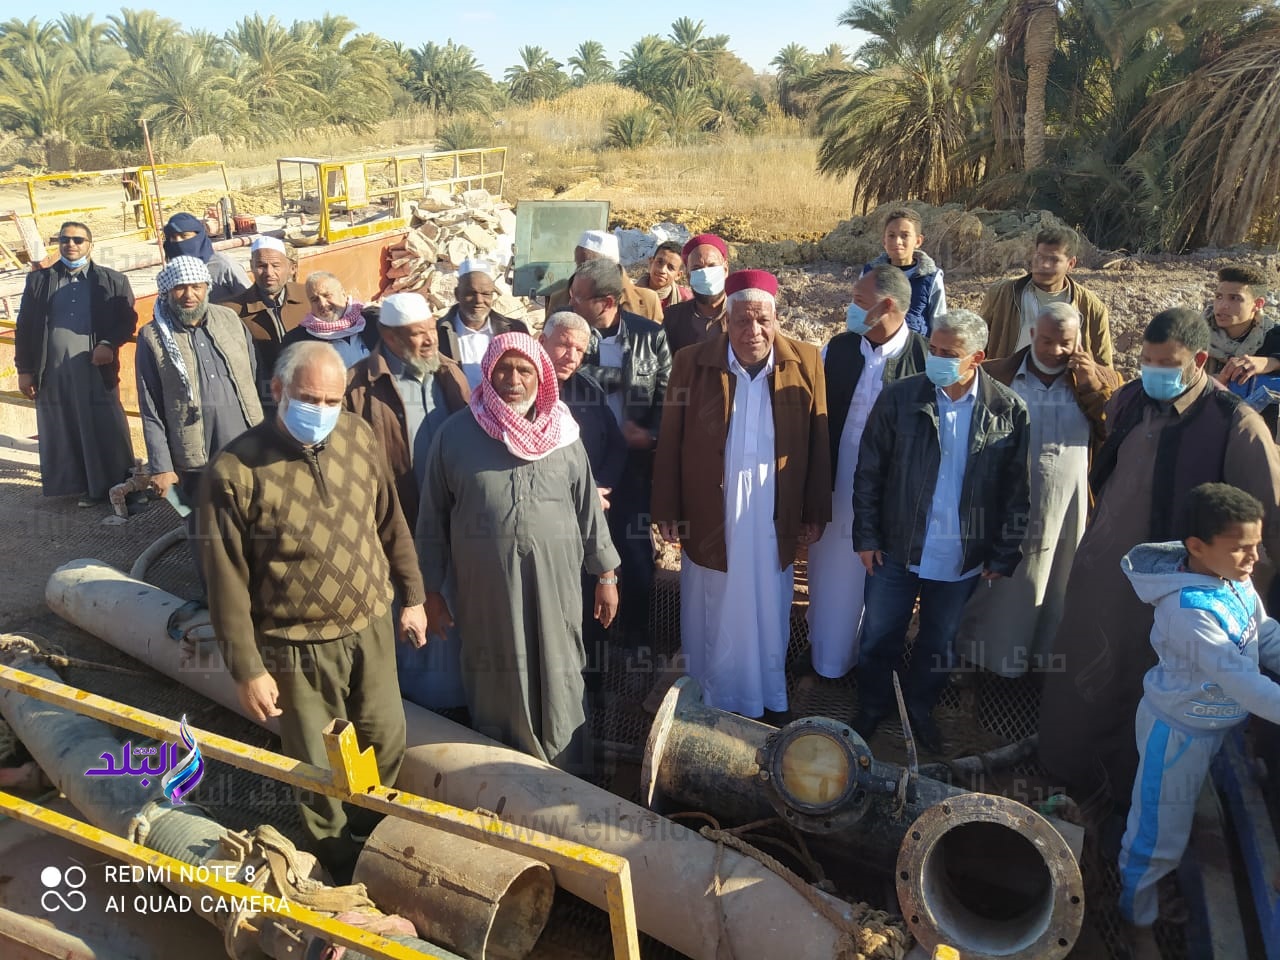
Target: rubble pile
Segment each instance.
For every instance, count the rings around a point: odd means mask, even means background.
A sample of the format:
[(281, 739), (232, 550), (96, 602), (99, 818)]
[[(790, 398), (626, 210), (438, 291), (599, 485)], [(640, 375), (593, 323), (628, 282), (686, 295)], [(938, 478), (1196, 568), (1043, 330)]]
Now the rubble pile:
[(456, 195), (444, 189), (430, 188), (422, 199), (410, 202), (411, 227), (401, 244), (388, 250), (387, 284), (380, 295), (413, 290), (423, 295), (437, 314), (443, 314), (455, 303), (458, 267), (465, 260), (475, 258), (486, 260), (494, 267), (496, 294), (492, 309), (505, 316), (522, 320), (529, 312), (529, 301), (514, 296), (504, 274), (512, 259), (517, 219), (510, 205), (494, 198), (485, 189), (472, 189)]

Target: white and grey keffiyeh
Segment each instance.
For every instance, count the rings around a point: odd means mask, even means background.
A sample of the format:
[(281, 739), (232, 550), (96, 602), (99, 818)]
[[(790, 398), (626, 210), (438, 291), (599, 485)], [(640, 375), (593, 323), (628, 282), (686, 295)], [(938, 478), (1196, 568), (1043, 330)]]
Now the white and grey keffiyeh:
[(212, 279), (205, 263), (196, 257), (182, 256), (173, 259), (160, 271), (156, 278), (158, 293), (153, 305), (153, 318), (165, 355), (173, 365), (184, 387), (188, 403), (194, 398), (189, 373), (174, 335), (174, 321), (168, 311), (167, 302), (168, 294), (179, 285), (203, 283), (211, 287)]

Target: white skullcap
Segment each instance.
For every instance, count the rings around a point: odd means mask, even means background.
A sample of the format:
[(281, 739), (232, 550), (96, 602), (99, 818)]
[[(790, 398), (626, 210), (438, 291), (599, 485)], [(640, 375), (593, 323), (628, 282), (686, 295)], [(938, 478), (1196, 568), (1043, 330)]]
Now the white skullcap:
[(378, 322), (382, 327), (404, 327), (418, 322), (433, 320), (431, 308), (423, 296), (415, 292), (401, 292), (384, 297), (381, 301), (381, 309)]
[(459, 278), (473, 272), (482, 273), (491, 277), (494, 275), (493, 266), (486, 260), (479, 258), (467, 258), (462, 261), (457, 270), (457, 274)]
[(181, 256), (173, 259), (157, 274), (156, 282), (160, 294), (167, 294), (177, 286), (202, 283), (208, 285), (212, 284), (212, 278), (206, 265), (202, 260), (191, 256)]
[(252, 240), (250, 248), (251, 253), (261, 250), (273, 250), (287, 255), (288, 251), (284, 242), (278, 238), (266, 235), (259, 235)]
[(599, 254), (603, 258), (616, 262), (620, 262), (620, 250), (618, 238), (608, 231), (598, 230), (587, 230), (579, 238), (577, 246), (589, 251)]

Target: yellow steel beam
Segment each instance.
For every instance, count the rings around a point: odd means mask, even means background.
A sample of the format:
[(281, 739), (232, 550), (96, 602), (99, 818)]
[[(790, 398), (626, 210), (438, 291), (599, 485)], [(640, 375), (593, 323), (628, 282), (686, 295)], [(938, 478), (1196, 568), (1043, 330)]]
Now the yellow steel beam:
[[(4, 403), (13, 405), (35, 407), (35, 402), (28, 399), (19, 391), (13, 390), (11, 391), (0, 391), (0, 403)], [(126, 416), (140, 419), (141, 413), (137, 410), (126, 408), (124, 410)]]
[(282, 922), (321, 935), (346, 946), (388, 960), (417, 960), (424, 956), (443, 958), (442, 954), (434, 952), (425, 953), (318, 913), (288, 900), (283, 909), (276, 898), (265, 899), (261, 891), (237, 882), (224, 879), (215, 871), (210, 871), (204, 880), (196, 873), (194, 865), (134, 843), (84, 822), (0, 791), (0, 813), (17, 820), (130, 864), (164, 870), (165, 883), (199, 896), (208, 893), (230, 898), (258, 898), (264, 906), (260, 913), (275, 917)]
[[(624, 857), (400, 790), (380, 785), (375, 764), (371, 773), (362, 764), (353, 771), (346, 761), (360, 754), (353, 726), (338, 721), (325, 730), (326, 750), (334, 769), (325, 769), (204, 730), (191, 728), (205, 757), (219, 761), (384, 814), (443, 829), (450, 833), (544, 861), (551, 867), (581, 876), (603, 877), (613, 938), (614, 960), (640, 960), (629, 861)], [(8, 666), (0, 666), (0, 686), (124, 729), (160, 739), (180, 741), (179, 722)]]

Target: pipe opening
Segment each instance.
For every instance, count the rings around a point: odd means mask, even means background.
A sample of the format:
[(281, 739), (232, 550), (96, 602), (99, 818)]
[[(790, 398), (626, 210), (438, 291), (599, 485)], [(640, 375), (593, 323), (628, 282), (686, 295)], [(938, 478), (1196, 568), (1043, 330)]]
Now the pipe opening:
[(963, 950), (995, 956), (1014, 954), (1036, 943), (1048, 929), (1054, 909), (1053, 881), (1048, 866), (1034, 844), (1016, 831), (994, 822), (971, 822), (958, 825), (941, 835), (923, 860), (921, 877), (924, 900), (931, 906), (942, 942), (950, 942)]
[(522, 960), (531, 953), (549, 918), (555, 889), (550, 872), (539, 864), (520, 873), (511, 883), (500, 898), (485, 940), (485, 956), (494, 960)]

